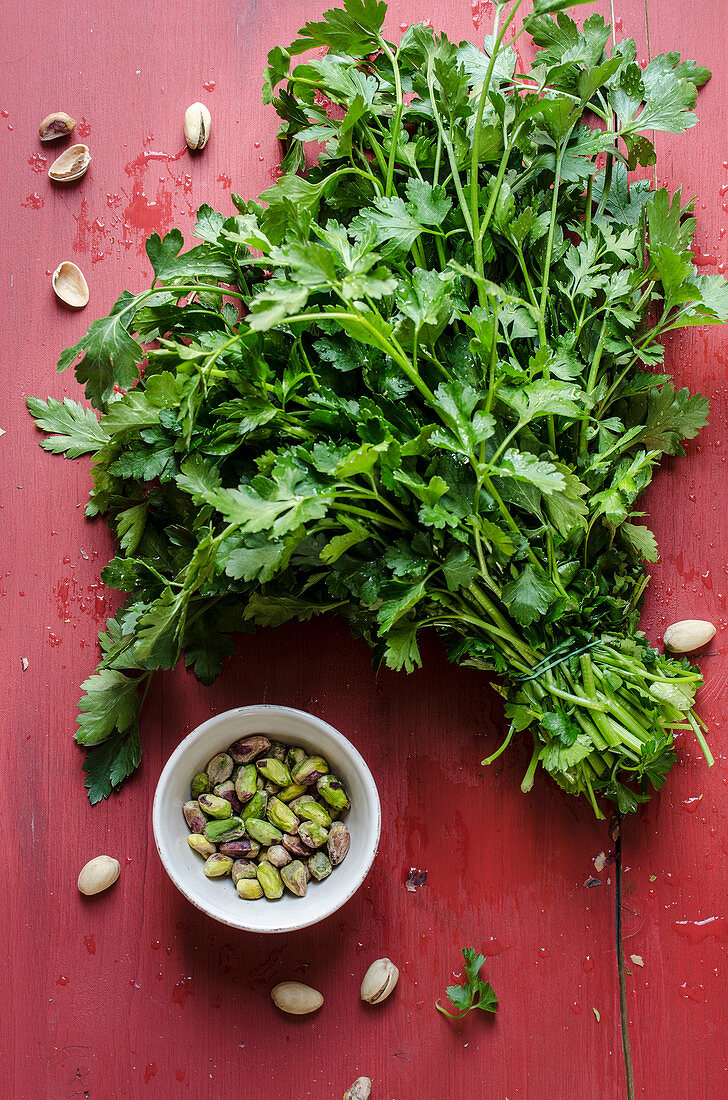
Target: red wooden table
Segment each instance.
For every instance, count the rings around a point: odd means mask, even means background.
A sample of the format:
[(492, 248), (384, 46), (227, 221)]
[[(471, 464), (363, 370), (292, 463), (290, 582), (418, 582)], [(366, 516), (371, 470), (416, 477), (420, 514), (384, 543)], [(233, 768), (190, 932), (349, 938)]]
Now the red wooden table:
[[(609, 864), (588, 889), (595, 856), (612, 852), (606, 826), (542, 779), (528, 798), (518, 791), (527, 753), (513, 750), (484, 775), (478, 762), (495, 747), (502, 724), (499, 704), (478, 672), (449, 667), (434, 641), (426, 649), (426, 669), (408, 678), (385, 672), (375, 681), (367, 650), (337, 622), (288, 627), (243, 637), (216, 686), (205, 690), (184, 670), (159, 678), (146, 706), (143, 767), (119, 797), (92, 809), (83, 796), (80, 755), (71, 742), (79, 685), (96, 663), (95, 633), (110, 608), (98, 575), (112, 548), (106, 529), (83, 519), (89, 467), (45, 455), (23, 403), (24, 393), (80, 397), (72, 376), (55, 374), (57, 354), (109, 308), (122, 286), (138, 291), (149, 283), (144, 234), (178, 225), (187, 233), (201, 201), (230, 213), (230, 187), (251, 196), (269, 184), (278, 158), (275, 118), (258, 96), (265, 53), (326, 6), (321, 0), (178, 0), (168, 4), (69, 0), (61, 9), (43, 0), (12, 4), (4, 4), (0, 65), (2, 406), (0, 439), (2, 764), (9, 912), (0, 1053), (2, 1097), (176, 1097), (335, 1098), (361, 1072), (374, 1078), (376, 1100), (475, 1098), (606, 1100), (624, 1095), (613, 928), (614, 883)], [(693, 329), (671, 342), (667, 358), (676, 377), (711, 397), (711, 423), (683, 460), (666, 462), (646, 503), (662, 548), (643, 619), (650, 638), (659, 639), (666, 622), (689, 615), (716, 620), (720, 631), (706, 658), (702, 705), (717, 765), (709, 772), (693, 744), (685, 745), (667, 787), (625, 830), (627, 952), (644, 960), (630, 967), (628, 997), (638, 1095), (650, 1098), (727, 1097), (725, 955), (728, 938), (724, 726), (728, 525), (725, 506), (728, 333)], [(367, 757), (380, 788), (386, 824), (375, 867), (358, 896), (321, 926), (288, 936), (260, 937), (234, 933), (199, 914), (178, 894), (162, 871), (151, 836), (150, 801), (162, 764), (181, 736), (216, 711), (260, 700), (311, 709), (355, 740)], [(716, 75), (699, 97), (700, 127), (677, 139), (660, 139), (659, 179), (697, 195), (697, 259), (715, 271), (727, 260), (728, 92), (722, 0), (617, 0), (617, 26), (647, 56), (646, 9), (652, 55), (673, 48), (710, 66)], [(451, 1025), (433, 1009), (466, 944), (482, 949), (501, 1004), (498, 1016)], [(94, 161), (80, 187), (54, 191), (44, 174), (55, 147), (39, 145), (37, 123), (58, 107), (74, 114)], [(488, 0), (393, 0), (387, 27), (427, 18), (455, 36), (481, 41), (493, 15)], [(324, 1009), (313, 1018), (283, 1018), (269, 1001), (269, 988), (286, 977), (306, 980), (326, 994)], [(81, 316), (56, 307), (49, 274), (66, 257), (84, 267), (92, 302)], [(86, 901), (75, 890), (79, 866), (103, 850), (121, 859), (122, 877), (110, 893)], [(380, 1008), (361, 1005), (358, 985), (369, 962), (386, 954), (401, 967), (397, 993)], [(190, 158), (180, 134), (183, 109), (197, 98), (209, 103), (213, 136), (203, 156)], [(411, 893), (404, 884), (410, 867), (429, 871), (426, 885)]]

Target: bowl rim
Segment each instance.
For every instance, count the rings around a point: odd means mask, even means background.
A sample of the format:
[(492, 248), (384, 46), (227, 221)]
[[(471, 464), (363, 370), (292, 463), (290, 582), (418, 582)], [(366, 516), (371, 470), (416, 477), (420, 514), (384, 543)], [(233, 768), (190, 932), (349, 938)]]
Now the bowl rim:
[[(156, 849), (162, 866), (175, 887), (194, 907), (217, 922), (240, 931), (265, 935), (297, 931), (321, 923), (345, 905), (361, 887), (370, 871), (377, 854), (381, 835), (381, 803), (377, 786), (370, 769), (359, 750), (347, 737), (325, 720), (310, 712), (284, 705), (262, 703), (235, 707), (217, 713), (195, 727), (173, 750), (161, 771), (155, 788), (152, 810), (152, 826)], [(161, 822), (161, 789), (174, 771), (185, 750), (211, 727), (226, 719), (241, 715), (259, 714), (264, 712), (282, 713), (307, 719), (325, 730), (336, 740), (342, 743), (352, 759), (353, 767), (360, 772), (364, 784), (370, 788), (374, 805), (375, 817), (370, 856), (361, 876), (357, 878), (348, 893), (331, 909), (319, 916), (303, 920), (295, 925), (275, 926), (267, 928), (251, 928), (212, 912), (188, 893), (184, 881), (176, 872), (170, 861), (163, 855), (160, 839), (164, 834)]]

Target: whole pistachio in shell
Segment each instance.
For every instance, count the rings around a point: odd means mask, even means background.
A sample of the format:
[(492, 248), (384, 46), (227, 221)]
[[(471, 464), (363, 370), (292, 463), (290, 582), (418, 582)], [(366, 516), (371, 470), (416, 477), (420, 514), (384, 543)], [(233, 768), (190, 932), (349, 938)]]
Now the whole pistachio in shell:
[(184, 134), (186, 143), (190, 150), (202, 150), (206, 145), (210, 135), (211, 123), (211, 117), (209, 109), (203, 104), (195, 101), (185, 112), (184, 123)]
[(69, 261), (65, 261), (58, 266), (52, 276), (52, 287), (58, 299), (71, 309), (83, 309), (89, 302), (89, 289), (85, 277), (77, 265)]
[(382, 1002), (392, 993), (399, 979), (399, 970), (389, 958), (384, 957), (373, 962), (367, 971), (362, 981), (361, 990), (361, 999), (370, 1004), (377, 1004)]
[(39, 127), (39, 135), (41, 141), (49, 141), (68, 136), (75, 127), (76, 121), (66, 113), (61, 111), (57, 111), (46, 116), (41, 123)]
[(68, 147), (53, 163), (48, 170), (48, 176), (53, 182), (62, 183), (68, 183), (78, 180), (86, 174), (91, 162), (91, 155), (88, 147), (83, 144), (77, 144)]
[(323, 995), (316, 990), (302, 983), (294, 981), (285, 981), (275, 986), (271, 992), (271, 998), (280, 1010), (289, 1014), (301, 1015), (313, 1012), (320, 1008), (324, 1000)]

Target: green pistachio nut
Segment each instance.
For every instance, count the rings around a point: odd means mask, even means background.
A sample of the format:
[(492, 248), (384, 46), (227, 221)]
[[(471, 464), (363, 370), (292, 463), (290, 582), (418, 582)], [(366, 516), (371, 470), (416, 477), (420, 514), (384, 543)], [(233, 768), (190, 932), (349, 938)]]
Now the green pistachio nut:
[(289, 785), (280, 789), (277, 797), (282, 801), (289, 804), (295, 799), (303, 795), (307, 788), (302, 785), (292, 783)]
[(241, 764), (246, 765), (250, 763), (257, 757), (266, 752), (270, 746), (270, 740), (262, 735), (254, 735), (248, 737), (242, 738), (232, 744), (228, 748), (228, 753), (232, 758), (236, 764)]
[[(291, 802), (289, 804), (292, 810), (300, 817), (301, 813), (300, 808), (303, 804), (316, 801), (315, 796), (309, 793), (305, 793), (296, 798)], [(303, 789), (307, 791), (308, 787)]]
[(270, 900), (276, 900), (282, 896), (283, 892), (283, 884), (280, 873), (270, 862), (258, 863), (257, 872), (257, 877), (262, 887), (266, 898)]
[(290, 771), (284, 763), (274, 757), (266, 756), (256, 762), (256, 766), (261, 775), (266, 779), (282, 787), (288, 786), (292, 781)]
[(234, 768), (234, 762), (231, 756), (224, 752), (222, 752), (213, 757), (208, 763), (205, 770), (212, 786), (221, 783), (230, 778)]
[(190, 830), (194, 833), (202, 833), (207, 822), (207, 819), (196, 800), (187, 801), (183, 806), (183, 813), (187, 824)]
[(191, 796), (193, 800), (197, 800), (200, 794), (208, 793), (212, 789), (212, 785), (206, 772), (202, 772), (194, 775), (191, 785)]
[(245, 821), (251, 818), (265, 819), (268, 800), (268, 794), (262, 790), (256, 792), (252, 799), (245, 805), (240, 816)]
[(328, 829), (332, 823), (332, 818), (326, 809), (319, 803), (313, 800), (309, 802), (301, 804), (300, 808), (297, 810), (298, 816), (305, 820), (313, 822), (319, 825), (324, 829)]
[(244, 836), (245, 832), (245, 823), (238, 817), (233, 816), (227, 819), (209, 821), (205, 827), (204, 834), (207, 840), (213, 843), (222, 843), (229, 841), (237, 840)]
[(317, 780), (317, 789), (324, 799), (328, 803), (337, 810), (344, 810), (350, 808), (350, 803), (343, 785), (335, 775), (327, 774)]
[(346, 825), (342, 822), (337, 821), (333, 823), (329, 831), (327, 846), (329, 858), (334, 867), (341, 863), (348, 853), (350, 845), (350, 834)]
[(307, 751), (300, 746), (291, 746), (286, 754), (285, 761), (291, 771), (307, 757)]
[(249, 900), (256, 900), (264, 897), (263, 889), (256, 875), (256, 879), (248, 878), (240, 878), (236, 884), (237, 892), (242, 899)]
[(278, 797), (271, 797), (269, 800), (266, 813), (269, 821), (284, 832), (291, 833), (295, 832), (299, 824), (299, 820), (295, 813), (283, 802)]
[(207, 858), (203, 869), (205, 875), (209, 878), (214, 878), (223, 877), (231, 873), (234, 861), (231, 857), (225, 856), (219, 853), (214, 853)]
[(312, 786), (321, 777), (325, 775), (329, 772), (329, 766), (327, 761), (321, 756), (314, 755), (308, 756), (293, 769), (292, 776), (293, 782), (308, 787)]
[(316, 851), (308, 860), (308, 868), (313, 878), (318, 881), (325, 879), (332, 871), (332, 865), (327, 855), (321, 851)]
[(204, 835), (196, 833), (191, 833), (187, 838), (188, 843), (191, 848), (205, 859), (214, 854), (216, 850), (215, 845), (206, 839)]
[(279, 869), (288, 864), (292, 861), (292, 856), (283, 845), (276, 844), (270, 846), (267, 850), (267, 860), (275, 867)]
[(248, 818), (245, 822), (245, 827), (248, 834), (262, 845), (268, 846), (269, 845), (279, 843), (283, 837), (283, 832), (267, 821), (255, 818)]
[(219, 849), (222, 854), (230, 856), (234, 859), (253, 859), (257, 857), (260, 851), (260, 847), (259, 843), (248, 836), (241, 836), (240, 838), (224, 841), (220, 843)]
[(234, 861), (231, 871), (232, 880), (235, 886), (242, 879), (257, 880), (257, 871), (255, 863), (249, 859), (242, 858)]
[(328, 831), (316, 823), (311, 821), (303, 821), (299, 826), (297, 831), (300, 838), (307, 847), (314, 849), (322, 847), (327, 842), (329, 835)]
[(266, 753), (266, 756), (274, 758), (284, 763), (287, 753), (287, 745), (278, 741), (272, 741)]
[(232, 817), (232, 807), (229, 801), (214, 794), (207, 793), (199, 796), (198, 804), (207, 816), (216, 819), (224, 819)]
[(239, 768), (236, 774), (235, 782), (235, 792), (238, 799), (241, 803), (247, 803), (256, 795), (258, 773), (254, 764), (249, 764)]
[(307, 883), (306, 870), (303, 863), (299, 860), (294, 860), (280, 870), (280, 876), (286, 888), (295, 895), (301, 897), (305, 896), (307, 889)]
[(282, 843), (286, 850), (295, 855), (307, 858), (310, 854), (310, 850), (303, 842), (297, 834), (285, 834), (282, 839)]

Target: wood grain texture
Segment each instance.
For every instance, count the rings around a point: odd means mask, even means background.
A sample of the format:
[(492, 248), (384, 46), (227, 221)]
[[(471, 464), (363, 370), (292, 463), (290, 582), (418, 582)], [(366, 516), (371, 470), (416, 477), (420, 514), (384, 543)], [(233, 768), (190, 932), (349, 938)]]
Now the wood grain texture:
[[(230, 212), (230, 187), (251, 196), (270, 183), (278, 156), (274, 113), (259, 103), (264, 54), (325, 7), (323, 0), (181, 0), (141, 4), (67, 0), (62, 16), (45, 0), (26, 5), (6, 3), (0, 60), (0, 148), (4, 164), (0, 226), (3, 399), (0, 442), (2, 735), (0, 750), (8, 826), (6, 903), (10, 912), (0, 1064), (3, 1097), (93, 1098), (255, 1095), (270, 1100), (335, 1099), (360, 1072), (375, 1079), (374, 1100), (477, 1098), (606, 1100), (624, 1095), (613, 940), (613, 878), (607, 865), (598, 887), (584, 888), (596, 854), (611, 851), (606, 828), (541, 778), (528, 798), (517, 789), (528, 755), (517, 748), (484, 775), (478, 761), (495, 747), (502, 725), (498, 701), (477, 672), (449, 667), (435, 642), (426, 647), (426, 668), (408, 678), (385, 672), (375, 681), (366, 649), (337, 622), (288, 627), (243, 637), (219, 682), (205, 690), (184, 670), (160, 676), (146, 706), (143, 768), (118, 798), (91, 810), (83, 796), (79, 754), (72, 742), (79, 685), (96, 663), (95, 633), (110, 607), (98, 577), (112, 546), (105, 528), (82, 519), (89, 468), (42, 453), (23, 403), (23, 393), (80, 396), (73, 378), (53, 371), (58, 353), (109, 307), (122, 287), (140, 290), (150, 278), (143, 236), (177, 224), (189, 235), (194, 210), (203, 201)], [(677, 378), (711, 397), (711, 424), (682, 460), (666, 462), (646, 503), (662, 547), (643, 621), (654, 640), (669, 621), (689, 615), (712, 618), (720, 630), (703, 664), (708, 680), (701, 699), (717, 763), (709, 773), (693, 745), (687, 745), (665, 791), (625, 828), (627, 950), (645, 961), (631, 968), (628, 991), (638, 1097), (727, 1096), (724, 953), (728, 942), (725, 724), (728, 528), (725, 509), (728, 334), (717, 329), (691, 331), (669, 343), (668, 362)], [(148, 810), (161, 765), (181, 736), (217, 710), (260, 700), (310, 709), (356, 740), (379, 782), (387, 825), (373, 872), (356, 898), (320, 927), (283, 937), (260, 938), (234, 933), (197, 914), (166, 880), (154, 848)], [(696, 241), (709, 271), (726, 262), (727, 80), (722, 0), (649, 0), (651, 52), (676, 49), (711, 66), (716, 75), (700, 96), (698, 129), (660, 144), (659, 180), (698, 196)], [(433, 1010), (466, 944), (488, 953), (487, 974), (502, 999), (498, 1017), (451, 1025)], [(73, 113), (94, 157), (88, 176), (75, 189), (52, 189), (44, 173), (54, 150), (37, 142), (38, 121), (58, 107)], [(426, 18), (453, 35), (481, 40), (493, 14), (488, 0), (393, 0), (388, 26)], [(306, 980), (325, 993), (325, 1007), (313, 1019), (282, 1019), (268, 998), (269, 988), (286, 977)], [(53, 300), (48, 275), (66, 257), (83, 266), (91, 288), (91, 304), (83, 315), (66, 314)], [(375, 1009), (360, 1004), (357, 991), (366, 966), (381, 954), (392, 957), (403, 973), (395, 996)], [(80, 865), (103, 850), (122, 860), (122, 878), (107, 895), (83, 900), (74, 885)], [(196, 98), (209, 103), (213, 135), (202, 157), (183, 153), (182, 112)], [(647, 49), (644, 0), (620, 0), (619, 33), (635, 35), (643, 58)], [(411, 894), (403, 884), (410, 866), (428, 870), (427, 885)]]

